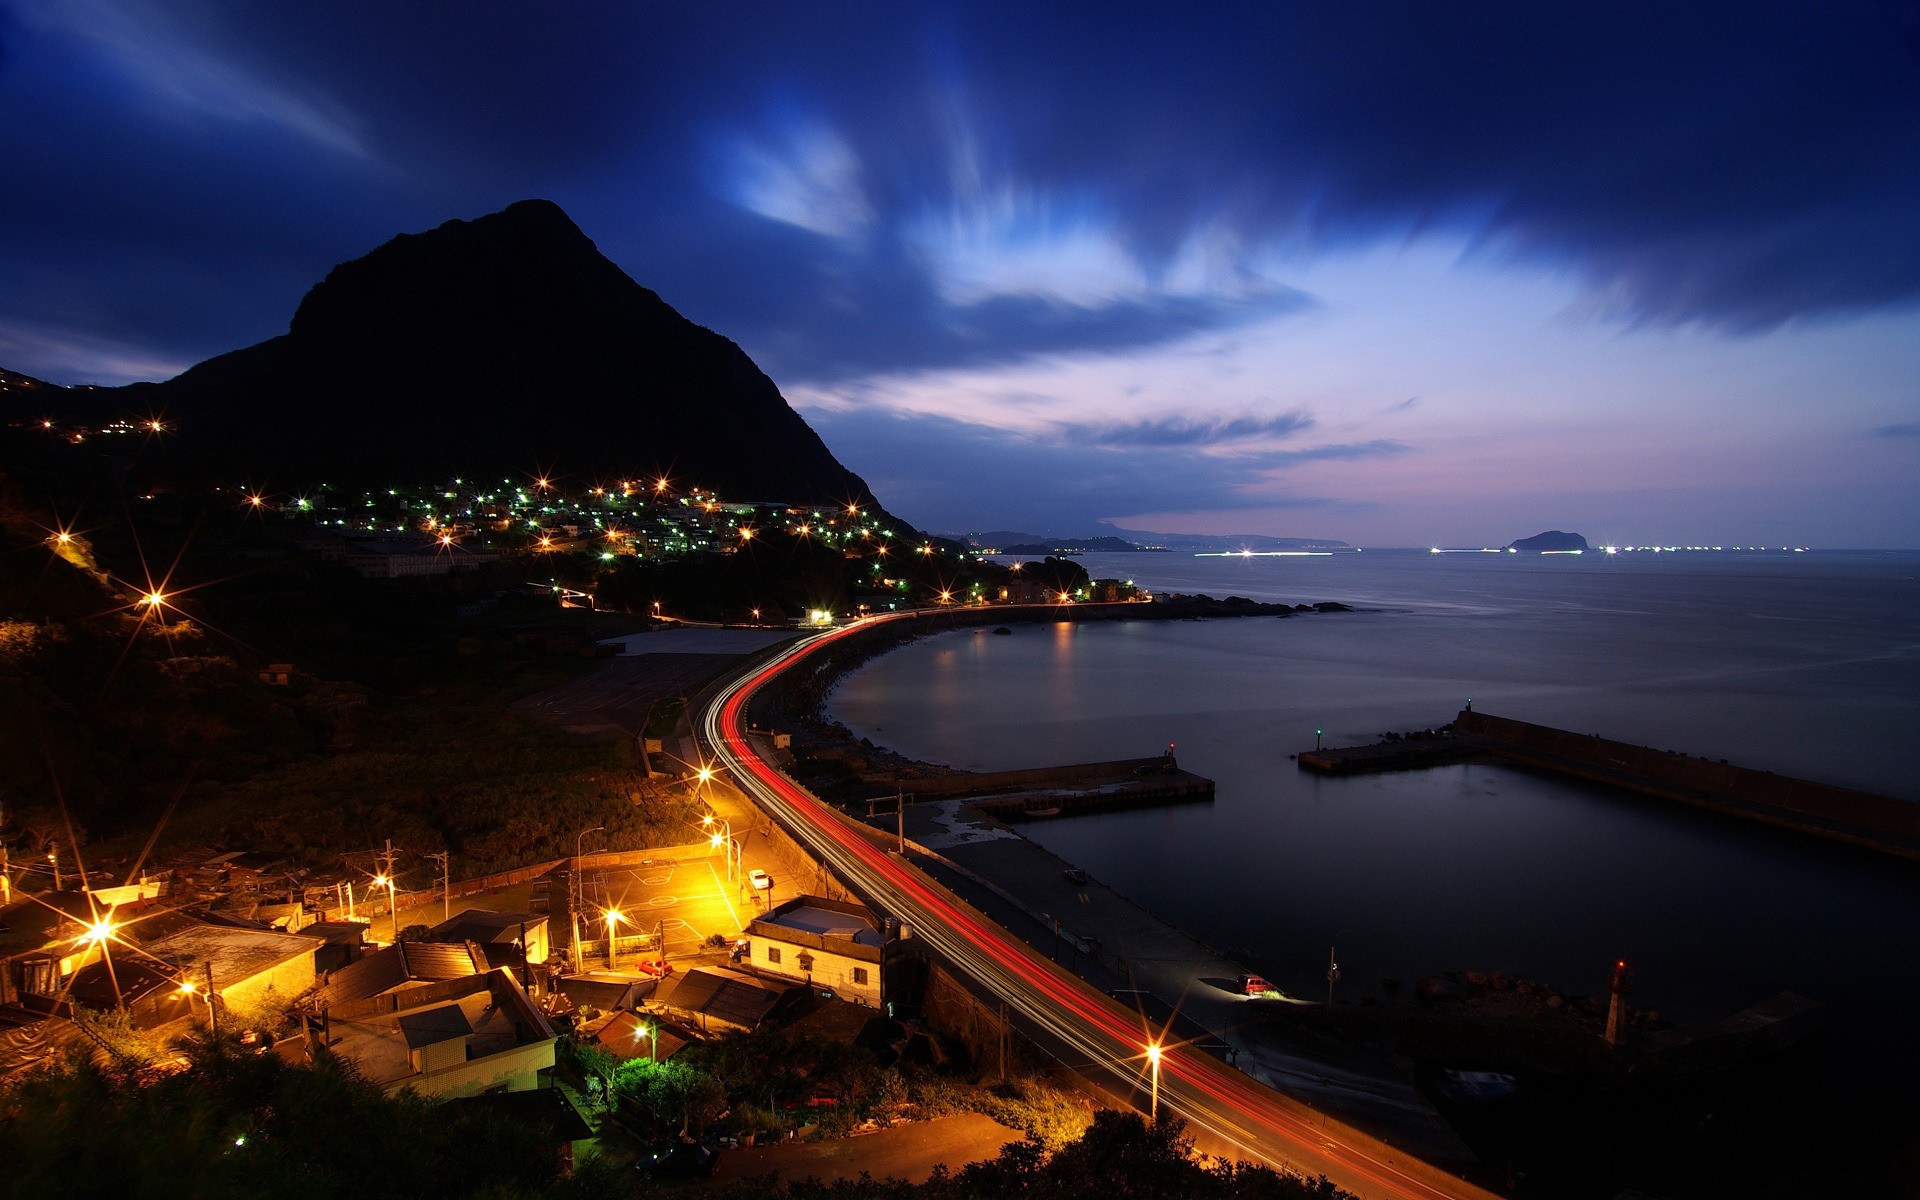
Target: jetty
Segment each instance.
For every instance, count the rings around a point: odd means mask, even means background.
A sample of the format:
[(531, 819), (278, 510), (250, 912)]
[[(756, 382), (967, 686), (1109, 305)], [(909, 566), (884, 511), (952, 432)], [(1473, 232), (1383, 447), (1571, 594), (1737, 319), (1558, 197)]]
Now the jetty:
[(1920, 803), (1789, 777), (1681, 753), (1660, 750), (1469, 710), (1459, 712), (1448, 726), (1358, 747), (1304, 751), (1296, 756), (1300, 769), (1331, 775), (1419, 768), (1466, 761), (1495, 761), (1606, 784), (1638, 793), (1920, 861)]
[(870, 774), (865, 780), (868, 785), (881, 784), (904, 793), (910, 801), (969, 800), (975, 807), (1003, 820), (1033, 819), (1149, 805), (1212, 801), (1215, 793), (1215, 781), (1180, 768), (1171, 753), (1151, 757), (997, 772), (969, 773), (891, 780)]

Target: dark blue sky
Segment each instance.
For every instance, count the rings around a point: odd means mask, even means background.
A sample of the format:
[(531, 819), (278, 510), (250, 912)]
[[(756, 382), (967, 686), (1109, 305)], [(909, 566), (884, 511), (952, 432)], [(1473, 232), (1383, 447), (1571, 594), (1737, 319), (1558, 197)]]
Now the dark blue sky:
[(613, 259), (688, 315), (739, 340), (881, 496), (911, 520), (943, 529), (1133, 527), (1326, 535), (1374, 544), (1502, 541), (1554, 525), (1610, 540), (1920, 546), (1920, 8), (1913, 3), (1142, 5), (231, 3), (190, 0), (19, 0), (0, 9), (0, 365), (66, 382), (153, 378), (282, 331), (302, 293), (331, 266), (392, 236), (537, 195), (558, 200)]

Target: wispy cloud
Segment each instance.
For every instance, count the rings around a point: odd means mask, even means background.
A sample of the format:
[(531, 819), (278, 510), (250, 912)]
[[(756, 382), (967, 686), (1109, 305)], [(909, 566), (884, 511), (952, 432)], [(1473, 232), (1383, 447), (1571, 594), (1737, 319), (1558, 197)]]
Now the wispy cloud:
[(1882, 438), (1920, 438), (1920, 423), (1901, 423), (1881, 426), (1876, 428), (1872, 431), (1874, 436)]
[(16, 321), (0, 319), (0, 363), (33, 376), (54, 380), (71, 380), (109, 385), (171, 378), (191, 365), (139, 347), (92, 334)]
[(828, 237), (852, 239), (868, 229), (874, 214), (861, 181), (861, 166), (854, 149), (837, 133), (818, 121), (797, 121), (779, 135), (769, 138), (734, 137), (728, 142), (728, 177), (726, 184), (730, 200), (759, 215)]
[(55, 31), (92, 47), (103, 59), (154, 98), (179, 110), (237, 122), (260, 122), (278, 126), (342, 154), (365, 158), (369, 154), (346, 111), (320, 96), (301, 95), (199, 44), (167, 6), (139, 0), (25, 0), (14, 7), (21, 22), (29, 27)]
[(1209, 447), (1286, 438), (1312, 427), (1314, 420), (1303, 411), (1296, 410), (1271, 417), (1252, 416), (1203, 418), (1177, 417), (1113, 425), (1072, 425), (1063, 430), (1066, 440), (1116, 448), (1149, 447)]

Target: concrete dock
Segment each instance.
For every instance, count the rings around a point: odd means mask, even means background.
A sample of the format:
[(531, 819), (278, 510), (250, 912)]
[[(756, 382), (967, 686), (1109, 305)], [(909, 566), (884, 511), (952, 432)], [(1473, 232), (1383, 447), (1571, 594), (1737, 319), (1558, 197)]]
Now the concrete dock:
[(1147, 758), (986, 773), (966, 773), (909, 779), (891, 779), (882, 775), (867, 775), (867, 783), (895, 787), (915, 801), (966, 799), (1000, 819), (1028, 819), (1146, 805), (1212, 801), (1215, 791), (1214, 781), (1181, 769), (1171, 754)]
[(1747, 768), (1680, 753), (1659, 750), (1465, 709), (1443, 728), (1358, 747), (1317, 749), (1296, 755), (1300, 769), (1333, 775), (1420, 768), (1464, 761), (1494, 761), (1579, 778), (1910, 859), (1920, 860), (1920, 804)]

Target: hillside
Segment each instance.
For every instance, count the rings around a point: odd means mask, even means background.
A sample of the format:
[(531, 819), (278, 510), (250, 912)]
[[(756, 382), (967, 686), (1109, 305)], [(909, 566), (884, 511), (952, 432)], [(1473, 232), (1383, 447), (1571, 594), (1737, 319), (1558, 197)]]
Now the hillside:
[[(429, 232), (403, 236), (336, 268), (304, 297), (285, 335), (208, 360), (166, 382), (60, 391), (52, 405), (55, 418), (100, 424), (117, 417), (164, 418), (168, 435), (138, 455), (140, 472), (204, 480), (253, 480), (284, 489), (324, 481), (426, 480), (453, 475), (547, 476), (572, 482), (659, 475), (735, 498), (873, 504), (865, 483), (841, 464), (737, 344), (688, 320), (607, 260), (556, 204), (530, 199), (472, 221), (450, 221)], [(50, 407), (46, 388), (0, 392), (0, 411), (16, 421)], [(33, 413), (13, 402), (31, 396)]]

